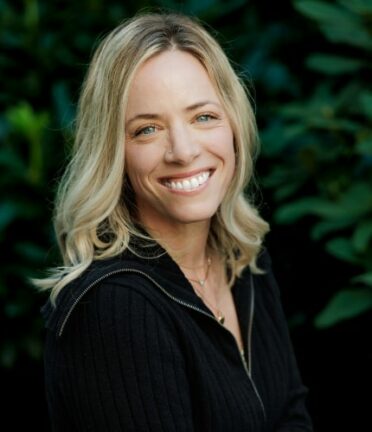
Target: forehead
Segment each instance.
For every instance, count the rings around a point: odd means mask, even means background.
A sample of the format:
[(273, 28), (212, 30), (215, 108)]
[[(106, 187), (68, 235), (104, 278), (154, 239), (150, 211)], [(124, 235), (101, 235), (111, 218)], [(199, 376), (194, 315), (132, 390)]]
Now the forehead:
[(204, 66), (192, 54), (178, 50), (172, 50), (158, 54), (144, 62), (139, 68), (135, 74), (129, 92), (128, 111), (136, 110), (144, 107), (148, 107), (165, 103), (181, 103), (189, 105), (203, 99), (213, 100), (218, 104), (219, 98), (210, 78)]

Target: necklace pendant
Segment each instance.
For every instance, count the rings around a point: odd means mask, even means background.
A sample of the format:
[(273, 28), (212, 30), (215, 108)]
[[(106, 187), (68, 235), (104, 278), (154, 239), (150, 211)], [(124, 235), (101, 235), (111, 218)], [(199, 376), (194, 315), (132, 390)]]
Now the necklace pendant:
[(217, 318), (220, 324), (224, 325), (225, 317), (223, 315), (219, 315), (218, 318)]
[(205, 283), (205, 279), (201, 279), (198, 281), (201, 286), (203, 287)]

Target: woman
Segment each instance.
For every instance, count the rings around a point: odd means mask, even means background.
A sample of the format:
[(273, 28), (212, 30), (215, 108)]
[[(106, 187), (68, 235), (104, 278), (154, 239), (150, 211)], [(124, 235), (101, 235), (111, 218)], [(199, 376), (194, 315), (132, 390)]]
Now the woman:
[(301, 382), (284, 317), (269, 255), (261, 241), (270, 228), (242, 193), (252, 176), (254, 155), (257, 149), (255, 120), (246, 92), (219, 45), (195, 20), (176, 14), (146, 14), (129, 20), (108, 35), (95, 52), (83, 88), (78, 109), (76, 136), (72, 160), (62, 181), (57, 199), (55, 226), (64, 263), (50, 278), (38, 283), (45, 289), (51, 289), (50, 299), (42, 309), (47, 329), (45, 352), (46, 394), (53, 431), (312, 431), (304, 400), (308, 390)]

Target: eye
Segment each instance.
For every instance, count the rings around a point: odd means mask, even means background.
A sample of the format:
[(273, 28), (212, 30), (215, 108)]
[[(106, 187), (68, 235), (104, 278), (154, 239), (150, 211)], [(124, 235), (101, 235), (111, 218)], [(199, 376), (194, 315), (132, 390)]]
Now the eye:
[(201, 123), (207, 122), (211, 120), (216, 119), (216, 117), (210, 114), (202, 114), (198, 116), (197, 115), (196, 121), (199, 122), (203, 122)]
[(137, 130), (134, 134), (134, 136), (145, 135), (149, 135), (155, 132), (156, 130), (156, 126), (154, 125), (150, 125), (145, 127), (144, 127)]

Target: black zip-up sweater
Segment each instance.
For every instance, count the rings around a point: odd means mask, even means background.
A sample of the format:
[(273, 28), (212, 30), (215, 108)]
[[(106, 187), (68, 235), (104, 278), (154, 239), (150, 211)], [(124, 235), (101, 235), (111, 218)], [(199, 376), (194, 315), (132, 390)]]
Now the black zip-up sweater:
[(245, 357), (242, 357), (235, 339), (231, 332), (218, 322), (212, 313), (196, 294), (178, 266), (167, 253), (156, 259), (139, 258), (128, 251), (119, 257), (94, 263), (82, 276), (64, 288), (58, 296), (55, 310), (48, 301), (41, 310), (47, 326), (44, 355), (46, 395), (53, 432), (148, 432), (244, 432), (311, 432), (313, 427), (305, 406), (307, 391), (300, 377), (280, 300), (279, 289), (272, 271), (270, 256), (265, 248), (258, 260), (258, 265), (266, 270), (266, 275), (253, 275), (248, 267), (232, 288), (233, 295), (245, 348)]

